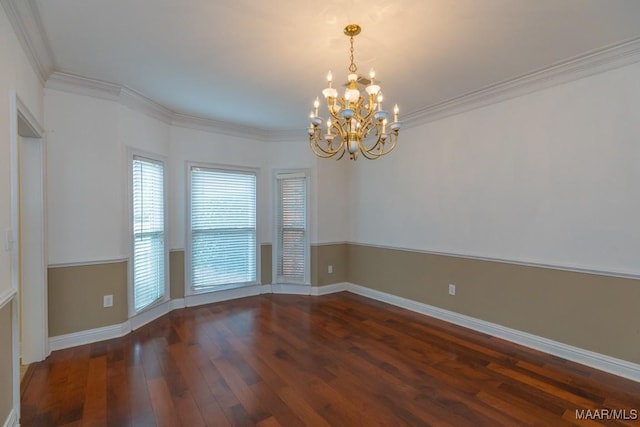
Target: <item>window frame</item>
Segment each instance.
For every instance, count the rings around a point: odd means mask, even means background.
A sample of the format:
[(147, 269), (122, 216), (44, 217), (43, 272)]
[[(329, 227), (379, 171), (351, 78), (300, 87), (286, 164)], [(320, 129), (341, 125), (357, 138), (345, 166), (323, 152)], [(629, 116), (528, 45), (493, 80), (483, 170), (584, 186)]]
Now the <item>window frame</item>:
[[(185, 164), (185, 172), (186, 176), (185, 183), (185, 255), (185, 283), (184, 287), (185, 297), (207, 294), (232, 289), (243, 288), (260, 284), (260, 245), (259, 241), (260, 231), (260, 168), (201, 162), (187, 161)], [(192, 223), (191, 216), (192, 194), (192, 168), (201, 168), (215, 171), (230, 172), (235, 172), (243, 174), (255, 174), (256, 184), (256, 235), (254, 251), (255, 251), (255, 280), (251, 282), (235, 283), (213, 286), (202, 289), (194, 289), (192, 285), (192, 261), (193, 257), (192, 252)]]
[[(311, 188), (311, 175), (309, 169), (276, 169), (273, 173), (273, 230), (272, 261), (272, 284), (286, 284), (311, 286), (311, 252), (310, 219), (311, 215), (310, 208), (311, 196), (310, 192)], [(281, 205), (280, 201), (279, 180), (287, 177), (304, 177), (306, 185), (305, 192), (305, 216), (306, 214), (305, 241), (304, 278), (303, 282), (280, 280), (278, 273), (278, 265), (281, 252), (279, 237), (279, 220), (281, 213), (280, 209)]]
[[(154, 153), (127, 147), (128, 192), (129, 214), (129, 247), (130, 253), (128, 259), (128, 310), (129, 318), (132, 318), (140, 314), (150, 310), (170, 300), (170, 281), (168, 221), (168, 176), (167, 157)], [(136, 157), (161, 164), (163, 168), (163, 229), (164, 251), (163, 257), (164, 261), (164, 295), (152, 303), (136, 311), (135, 306), (134, 259), (135, 255), (134, 248), (135, 244), (134, 223), (134, 217), (133, 162)]]

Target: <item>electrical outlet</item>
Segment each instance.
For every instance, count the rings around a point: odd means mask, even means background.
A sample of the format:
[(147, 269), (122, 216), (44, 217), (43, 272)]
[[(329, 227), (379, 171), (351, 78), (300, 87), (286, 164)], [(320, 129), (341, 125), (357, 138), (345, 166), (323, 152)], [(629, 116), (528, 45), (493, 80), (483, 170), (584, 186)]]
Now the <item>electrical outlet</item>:
[(332, 274), (333, 272), (333, 267), (332, 265), (328, 265), (328, 274)]
[(455, 296), (456, 294), (456, 285), (454, 284), (450, 284), (449, 283), (448, 288), (449, 295)]
[(103, 298), (103, 307), (107, 308), (108, 307), (112, 307), (113, 305), (113, 295), (105, 295)]

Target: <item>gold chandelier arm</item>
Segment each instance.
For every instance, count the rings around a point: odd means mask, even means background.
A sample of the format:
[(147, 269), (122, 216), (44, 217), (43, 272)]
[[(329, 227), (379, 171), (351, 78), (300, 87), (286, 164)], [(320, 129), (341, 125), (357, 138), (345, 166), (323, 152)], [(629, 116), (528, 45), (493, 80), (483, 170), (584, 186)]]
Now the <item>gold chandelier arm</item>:
[[(340, 98), (336, 99), (332, 98), (327, 98), (327, 109), (332, 118), (336, 120), (336, 121), (340, 119), (339, 115), (338, 117), (338, 112), (342, 109), (338, 104), (339, 102), (342, 107), (344, 103), (342, 99)], [(336, 107), (334, 113), (334, 103)]]
[[(334, 156), (340, 152), (340, 150), (344, 151), (344, 146), (343, 148), (342, 143), (337, 149), (332, 151), (328, 151), (324, 150), (321, 146), (313, 141), (310, 141), (310, 146), (315, 155), (321, 158), (330, 158)], [(339, 156), (342, 157), (343, 153)]]
[(370, 118), (373, 114), (375, 110), (375, 94), (374, 96), (373, 94), (369, 96), (369, 101), (367, 107), (367, 112), (365, 116), (364, 115), (364, 119), (366, 119)]
[(346, 139), (347, 135), (346, 128), (347, 127), (346, 120), (342, 119), (338, 119), (336, 123), (332, 126), (332, 129), (337, 128), (337, 132), (336, 136), (340, 138), (341, 140), (341, 144), (343, 144)]
[(355, 111), (354, 117), (356, 117), (363, 125), (369, 121), (373, 122), (373, 117), (376, 111), (375, 108), (375, 101), (374, 103), (375, 97), (370, 95), (368, 105), (365, 105), (362, 97), (358, 102)]
[[(320, 128), (316, 128), (314, 133), (311, 135), (309, 140), (310, 146), (315, 155), (322, 158), (329, 158), (334, 156), (340, 152), (340, 150), (344, 150), (344, 144), (343, 139), (340, 139), (340, 143), (338, 145), (335, 149), (331, 148), (331, 143), (330, 143), (322, 138)], [(327, 148), (322, 147), (322, 143), (323, 141)]]
[(368, 152), (373, 150), (378, 146), (380, 142), (380, 138), (377, 138), (374, 144), (370, 147), (366, 147), (366, 141), (369, 136), (373, 130), (376, 130), (376, 134), (379, 135), (380, 131), (376, 123), (369, 118), (363, 123), (361, 135), (362, 134), (361, 140), (359, 145), (361, 146), (363, 151), (368, 151)]
[[(379, 137), (374, 145), (368, 149), (362, 144), (360, 147), (364, 157), (370, 160), (376, 159), (391, 152), (396, 146), (398, 139), (398, 133), (395, 131), (393, 131), (389, 134), (387, 142), (382, 142), (381, 138)], [(376, 148), (378, 151), (376, 152)]]
[[(311, 146), (312, 150), (317, 157), (325, 159), (334, 157), (335, 155), (339, 153), (339, 151), (337, 151), (333, 154), (322, 154), (315, 150), (313, 146)], [(337, 158), (338, 159), (342, 158), (343, 155), (345, 150), (343, 148), (342, 151)]]

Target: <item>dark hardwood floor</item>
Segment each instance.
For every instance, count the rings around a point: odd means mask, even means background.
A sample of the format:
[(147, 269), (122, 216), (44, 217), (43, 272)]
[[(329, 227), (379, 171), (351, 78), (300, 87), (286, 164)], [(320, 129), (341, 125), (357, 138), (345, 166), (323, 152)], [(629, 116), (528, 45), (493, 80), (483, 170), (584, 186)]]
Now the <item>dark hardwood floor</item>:
[[(632, 418), (640, 409), (640, 383), (630, 381), (456, 326), (349, 293), (341, 293), (318, 297), (283, 295), (265, 295), (175, 311), (122, 338), (54, 352), (47, 360), (31, 365), (22, 383), (22, 426), (263, 426), (484, 426), (640, 425), (638, 420), (612, 420), (610, 413), (605, 418), (601, 409), (616, 410), (616, 418)], [(584, 409), (605, 420), (576, 420), (576, 410)]]

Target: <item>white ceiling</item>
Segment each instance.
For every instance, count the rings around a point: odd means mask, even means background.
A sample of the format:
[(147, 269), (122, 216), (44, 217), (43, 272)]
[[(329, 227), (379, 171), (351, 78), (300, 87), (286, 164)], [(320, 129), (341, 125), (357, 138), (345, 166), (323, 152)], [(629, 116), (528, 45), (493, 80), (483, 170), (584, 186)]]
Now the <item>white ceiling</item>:
[(346, 80), (349, 52), (348, 38), (341, 33), (346, 23), (359, 23), (364, 30), (355, 40), (355, 62), (364, 75), (374, 66), (388, 102), (400, 104), (402, 116), (443, 102), (612, 45), (640, 37), (640, 0), (351, 0), (341, 1), (279, 0), (265, 1), (253, 0), (32, 0), (52, 56), (54, 70), (127, 86), (177, 113), (270, 130), (305, 129), (312, 100), (324, 89), (326, 72), (331, 68), (336, 80)]

